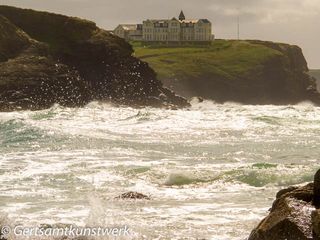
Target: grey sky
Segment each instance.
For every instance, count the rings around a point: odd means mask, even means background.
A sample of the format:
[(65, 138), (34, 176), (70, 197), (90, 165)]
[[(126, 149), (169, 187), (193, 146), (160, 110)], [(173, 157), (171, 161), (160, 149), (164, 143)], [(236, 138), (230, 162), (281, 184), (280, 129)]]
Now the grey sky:
[(94, 21), (101, 27), (108, 29), (113, 29), (118, 23), (131, 23), (140, 22), (144, 19), (149, 18), (166, 18), (177, 16), (182, 8), (187, 18), (208, 18), (213, 22), (214, 32), (217, 38), (236, 38), (237, 28), (237, 15), (240, 14), (241, 26), (241, 38), (246, 39), (258, 39), (285, 42), (298, 45), (302, 47), (310, 68), (320, 68), (320, 54), (319, 41), (320, 33), (318, 23), (320, 20), (320, 0), (197, 0), (113, 0), (0, 0), (0, 4), (4, 4), (49, 11), (86, 18)]

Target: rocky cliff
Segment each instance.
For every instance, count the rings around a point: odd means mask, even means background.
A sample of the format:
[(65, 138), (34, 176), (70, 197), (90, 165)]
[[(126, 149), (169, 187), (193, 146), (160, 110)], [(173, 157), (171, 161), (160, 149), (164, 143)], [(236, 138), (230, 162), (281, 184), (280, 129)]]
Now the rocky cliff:
[(310, 70), (309, 73), (309, 75), (313, 77), (316, 81), (317, 85), (317, 89), (319, 93), (320, 91), (320, 70)]
[(82, 106), (92, 100), (106, 100), (121, 104), (163, 106), (185, 106), (189, 104), (182, 98), (177, 96), (171, 91), (163, 87), (162, 83), (157, 79), (154, 71), (144, 62), (132, 56), (133, 51), (131, 46), (121, 39), (96, 26), (93, 22), (71, 17), (44, 12), (22, 9), (6, 6), (0, 6), (0, 110), (7, 111), (21, 109), (40, 109), (50, 107), (54, 102), (66, 106)]
[(293, 104), (307, 100), (320, 104), (320, 97), (316, 90), (315, 80), (308, 75), (308, 70), (307, 63), (300, 48), (296, 46), (285, 44), (261, 41), (248, 41), (216, 40), (209, 46), (172, 46), (168, 47), (158, 46), (145, 46), (142, 44), (134, 43), (136, 56), (150, 64), (158, 74), (164, 84), (183, 96), (190, 98), (191, 97), (198, 96), (218, 102), (234, 101), (249, 104)]

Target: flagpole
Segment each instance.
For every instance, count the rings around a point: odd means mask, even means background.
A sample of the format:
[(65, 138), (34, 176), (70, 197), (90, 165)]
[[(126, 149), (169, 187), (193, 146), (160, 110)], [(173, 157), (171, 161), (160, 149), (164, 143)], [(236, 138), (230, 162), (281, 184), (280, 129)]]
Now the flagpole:
[(237, 24), (237, 35), (239, 41), (240, 39), (240, 13), (238, 8)]

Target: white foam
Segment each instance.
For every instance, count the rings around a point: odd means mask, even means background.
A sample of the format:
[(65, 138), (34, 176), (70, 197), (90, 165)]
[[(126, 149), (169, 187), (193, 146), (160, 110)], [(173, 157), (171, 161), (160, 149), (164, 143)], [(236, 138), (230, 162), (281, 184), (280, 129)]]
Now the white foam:
[[(17, 145), (8, 141), (5, 146), (1, 140), (6, 138), (0, 130), (0, 146), (2, 153), (0, 157), (0, 174), (1, 188), (0, 203), (4, 211), (19, 222), (46, 223), (73, 223), (78, 225), (95, 224), (126, 224), (132, 227), (135, 234), (132, 238), (140, 239), (144, 237), (150, 239), (160, 236), (164, 239), (178, 239), (183, 237), (227, 240), (244, 239), (249, 235), (250, 231), (266, 213), (279, 189), (292, 184), (301, 184), (308, 181), (319, 163), (318, 157), (320, 146), (320, 108), (305, 103), (295, 106), (250, 106), (228, 103), (221, 105), (208, 101), (194, 103), (190, 109), (176, 111), (150, 108), (138, 109), (122, 107), (116, 108), (109, 104), (91, 103), (84, 108), (72, 109), (55, 106), (48, 110), (34, 112), (28, 111), (0, 114), (0, 125), (12, 120), (23, 125), (9, 133), (20, 141)], [(152, 201), (117, 201), (114, 197), (129, 191), (137, 191), (151, 196)], [(181, 186), (165, 184), (167, 179), (177, 174), (194, 180)], [(24, 130), (35, 130), (40, 137), (31, 143), (23, 141)]]

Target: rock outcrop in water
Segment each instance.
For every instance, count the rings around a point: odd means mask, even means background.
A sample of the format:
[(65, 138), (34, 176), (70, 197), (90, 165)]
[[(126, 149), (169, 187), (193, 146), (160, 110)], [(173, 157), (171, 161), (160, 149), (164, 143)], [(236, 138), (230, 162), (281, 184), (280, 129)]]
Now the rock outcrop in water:
[(302, 187), (293, 187), (282, 190), (278, 193), (268, 216), (263, 220), (260, 223), (252, 232), (248, 240), (303, 240), (320, 239), (320, 213), (319, 209), (315, 209), (315, 202), (319, 197), (320, 172), (319, 170), (315, 177), (315, 182)]
[(116, 198), (116, 199), (120, 199), (124, 200), (125, 199), (138, 200), (142, 200), (142, 199), (146, 200), (150, 200), (152, 199), (148, 196), (144, 194), (136, 192), (126, 192), (128, 193), (124, 193), (117, 197)]
[(171, 91), (163, 87), (161, 82), (157, 80), (155, 72), (145, 63), (132, 56), (133, 51), (130, 45), (123, 40), (99, 28), (92, 22), (72, 17), (5, 6), (0, 6), (0, 110), (7, 111), (21, 109), (41, 109), (49, 107), (54, 103), (58, 103), (64, 106), (82, 106), (92, 100), (105, 100), (120, 104), (137, 105), (168, 106), (188, 106), (186, 100), (177, 96)]

